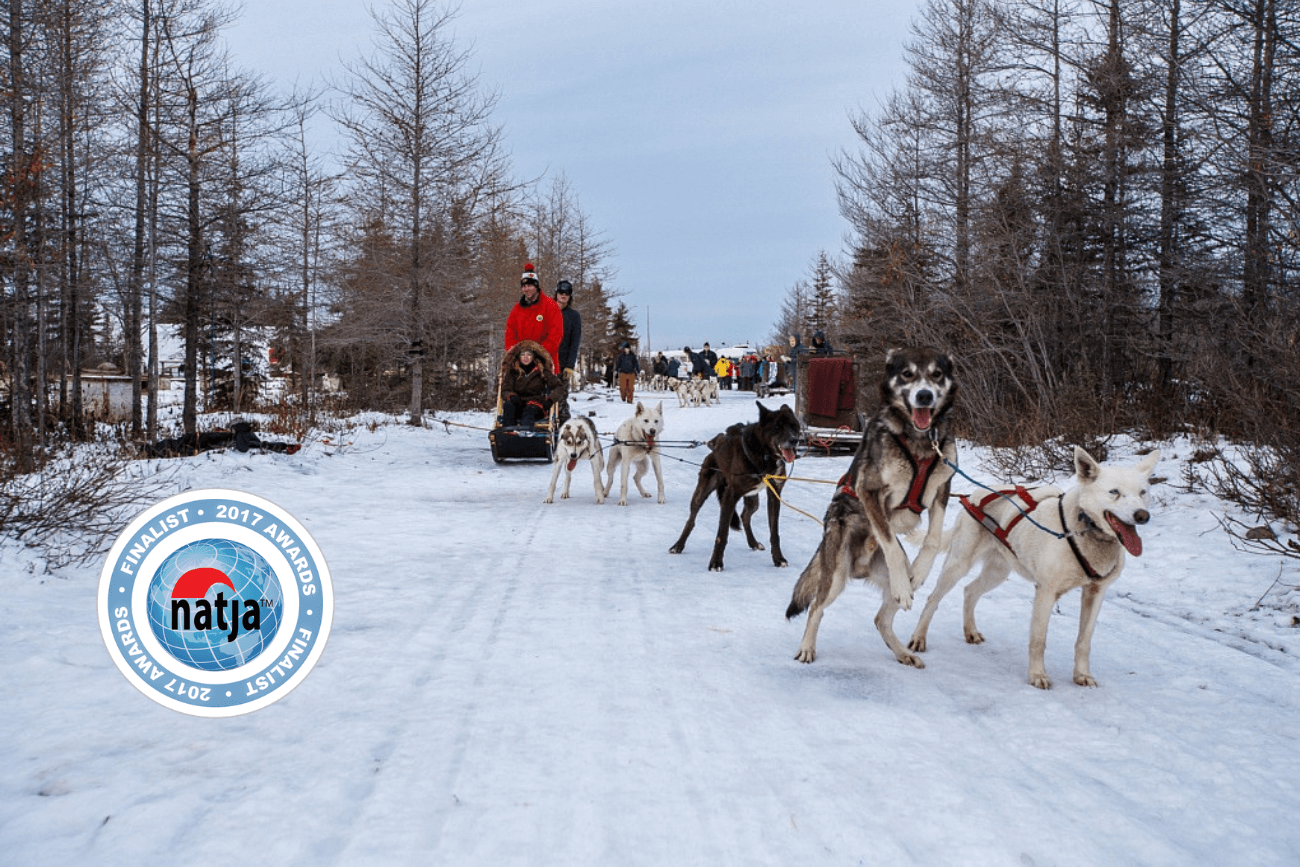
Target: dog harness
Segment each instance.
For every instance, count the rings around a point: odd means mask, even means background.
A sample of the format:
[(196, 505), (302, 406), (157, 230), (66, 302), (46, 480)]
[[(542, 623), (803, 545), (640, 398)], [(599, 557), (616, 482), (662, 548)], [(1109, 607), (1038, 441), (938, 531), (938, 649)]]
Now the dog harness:
[[(1009, 534), (1016, 524), (1035, 510), (1040, 503), (1034, 499), (1029, 491), (1022, 486), (1011, 488), (995, 491), (984, 498), (978, 504), (972, 503), (968, 495), (959, 495), (958, 499), (967, 512), (1009, 550), (1014, 554), (1014, 550), (1009, 542)], [(1067, 540), (1073, 554), (1084, 573), (1090, 580), (1098, 580), (1103, 577), (1091, 565), (1079, 548), (1072, 533), (1068, 531), (1063, 505), (1063, 497), (1057, 497), (1059, 513), (1064, 536)], [(1011, 499), (1013, 495), (1020, 498), (1026, 504), (1024, 509), (1017, 508), (1017, 513), (1004, 528), (994, 518), (986, 513), (985, 508), (992, 502), (999, 499)]]
[[(1039, 504), (1025, 487), (1017, 485), (1013, 488), (995, 491), (984, 498), (977, 504), (972, 503), (968, 495), (959, 495), (959, 500), (967, 512), (1009, 550), (1013, 551), (1008, 539), (1010, 532), (1020, 520), (1035, 510)], [(1027, 508), (1018, 511), (1006, 527), (1002, 527), (995, 518), (987, 514), (985, 509), (990, 503), (1000, 499), (1010, 499), (1011, 495), (1019, 496)]]
[(1067, 530), (1067, 539), (1071, 549), (1077, 561), (1087, 577), (1092, 580), (1098, 580), (1103, 577), (1091, 566), (1082, 553), (1075, 541), (1073, 533), (1068, 533), (1065, 518), (1063, 503), (1063, 497), (1058, 499), (1058, 509), (1063, 530)]
[(939, 454), (937, 453), (918, 460), (907, 447), (903, 439), (894, 433), (894, 438), (900, 448), (907, 457), (912, 467), (912, 479), (906, 499), (897, 508), (898, 510), (907, 509), (918, 515), (924, 513), (924, 506), (921, 501), (932, 474), (938, 462)]
[[(912, 454), (901, 437), (895, 434), (894, 439), (908, 459), (912, 467), (912, 477), (907, 496), (896, 508), (900, 510), (907, 509), (918, 515), (922, 514), (925, 508), (922, 499), (927, 486), (940, 457), (938, 453), (919, 460)], [(856, 497), (856, 493), (849, 482), (849, 476), (847, 472), (837, 483), (838, 491), (852, 497)]]

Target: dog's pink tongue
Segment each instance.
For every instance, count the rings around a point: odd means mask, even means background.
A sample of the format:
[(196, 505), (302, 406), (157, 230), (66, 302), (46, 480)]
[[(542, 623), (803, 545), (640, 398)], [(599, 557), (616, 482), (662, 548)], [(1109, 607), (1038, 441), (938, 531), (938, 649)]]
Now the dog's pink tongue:
[(784, 460), (789, 463), (792, 463), (797, 459), (794, 450), (787, 448), (782, 448), (782, 455)]
[(912, 420), (915, 427), (919, 430), (925, 430), (929, 428), (931, 423), (931, 410), (927, 408), (914, 408), (912, 412)]
[(653, 448), (655, 443), (655, 438), (653, 433), (647, 433), (646, 438), (647, 448)]
[(578, 462), (578, 458), (571, 458), (567, 464), (567, 469), (570, 473), (575, 469)]
[(1123, 522), (1111, 513), (1107, 512), (1106, 517), (1108, 522), (1117, 535), (1121, 543), (1130, 554), (1136, 557), (1142, 555), (1142, 541), (1133, 526)]

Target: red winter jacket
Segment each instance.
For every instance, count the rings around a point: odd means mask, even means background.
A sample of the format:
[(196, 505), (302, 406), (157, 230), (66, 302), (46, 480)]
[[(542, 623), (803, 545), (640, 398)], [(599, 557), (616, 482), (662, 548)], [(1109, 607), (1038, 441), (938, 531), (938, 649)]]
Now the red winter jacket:
[(512, 309), (507, 320), (504, 342), (504, 348), (507, 352), (522, 340), (531, 340), (541, 345), (552, 359), (558, 358), (559, 346), (563, 336), (563, 313), (554, 300), (539, 291), (538, 300), (527, 306), (522, 298)]

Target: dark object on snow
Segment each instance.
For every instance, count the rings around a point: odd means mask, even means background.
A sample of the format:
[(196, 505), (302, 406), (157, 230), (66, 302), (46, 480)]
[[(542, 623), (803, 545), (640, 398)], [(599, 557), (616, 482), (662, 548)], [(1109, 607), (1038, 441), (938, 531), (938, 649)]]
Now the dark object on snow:
[(205, 451), (226, 448), (233, 444), (239, 452), (246, 452), (254, 448), (294, 455), (302, 447), (298, 443), (264, 442), (258, 438), (249, 422), (242, 421), (235, 424), (232, 430), (219, 430), (161, 440), (143, 447), (142, 456), (148, 458), (161, 458), (193, 456)]
[(260, 440), (253, 431), (252, 425), (245, 421), (240, 421), (233, 426), (235, 447), (240, 452), (246, 452), (252, 448), (259, 448), (270, 451), (288, 454), (295, 454), (302, 446), (297, 443), (269, 442)]

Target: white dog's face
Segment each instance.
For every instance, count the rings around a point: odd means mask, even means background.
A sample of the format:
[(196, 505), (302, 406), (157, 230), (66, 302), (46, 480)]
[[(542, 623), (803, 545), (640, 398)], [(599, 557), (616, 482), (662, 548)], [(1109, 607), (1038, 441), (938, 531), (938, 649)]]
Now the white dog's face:
[(661, 400), (655, 408), (651, 409), (638, 402), (635, 415), (633, 421), (634, 427), (641, 439), (652, 445), (663, 428), (663, 406)]
[(1116, 467), (1101, 465), (1082, 448), (1075, 447), (1075, 466), (1080, 488), (1080, 507), (1098, 528), (1118, 539), (1130, 554), (1138, 557), (1142, 552), (1142, 543), (1135, 526), (1146, 524), (1150, 518), (1147, 501), (1150, 475), (1161, 456), (1159, 451), (1152, 452), (1133, 467)]

